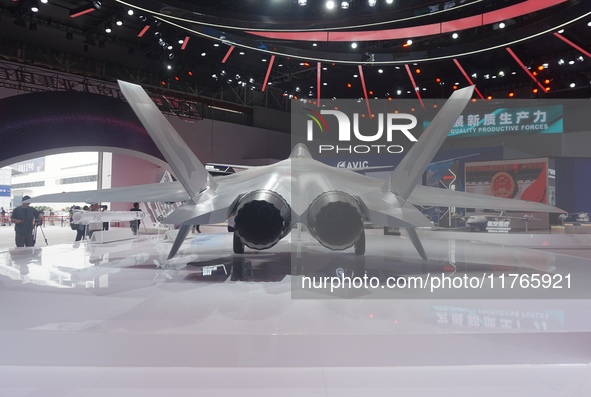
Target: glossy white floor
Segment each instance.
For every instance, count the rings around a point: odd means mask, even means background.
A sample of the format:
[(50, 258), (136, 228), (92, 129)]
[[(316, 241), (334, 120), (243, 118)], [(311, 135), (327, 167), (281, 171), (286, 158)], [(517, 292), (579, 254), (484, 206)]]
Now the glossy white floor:
[[(282, 242), (268, 252), (230, 255), (231, 240), (226, 232), (191, 235), (175, 260), (164, 261), (171, 244), (154, 235), (104, 245), (72, 244), (74, 233), (67, 228), (45, 227), (47, 246), (41, 238), (37, 249), (14, 249), (12, 228), (0, 227), (0, 396), (280, 396), (587, 396), (591, 394), (591, 304), (586, 289), (591, 262), (591, 239), (585, 236), (531, 235), (490, 236), (484, 233), (424, 232), (422, 239), (430, 260), (422, 262), (407, 239), (375, 232), (368, 236), (365, 259), (353, 259), (350, 253), (323, 258), (323, 250), (306, 236)], [(324, 276), (365, 274), (381, 279), (430, 274), (457, 277), (483, 274), (498, 281), (501, 274), (524, 274), (530, 282), (533, 274), (571, 275), (570, 283), (560, 291), (546, 289), (537, 295), (519, 294), (496, 287), (462, 292), (447, 290), (443, 296), (413, 290), (349, 289), (330, 294), (323, 292), (299, 295), (295, 289), (303, 274)], [(203, 226), (203, 232), (221, 231)], [(504, 246), (491, 243), (503, 239)]]

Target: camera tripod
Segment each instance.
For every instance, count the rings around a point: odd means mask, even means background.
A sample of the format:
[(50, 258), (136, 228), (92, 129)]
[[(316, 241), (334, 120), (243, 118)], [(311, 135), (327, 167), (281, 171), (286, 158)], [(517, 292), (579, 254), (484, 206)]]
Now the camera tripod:
[(37, 237), (37, 230), (40, 229), (41, 233), (46, 244), (47, 246), (48, 244), (48, 242), (43, 229), (42, 225), (38, 224), (36, 224), (33, 233), (33, 245), (37, 244), (36, 243)]

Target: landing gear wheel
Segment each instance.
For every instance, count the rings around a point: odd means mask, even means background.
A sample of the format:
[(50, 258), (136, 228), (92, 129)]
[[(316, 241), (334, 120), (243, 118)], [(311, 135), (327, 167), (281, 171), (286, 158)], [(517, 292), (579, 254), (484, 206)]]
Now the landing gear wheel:
[(356, 256), (357, 255), (365, 255), (366, 245), (365, 233), (363, 229), (358, 240), (355, 244), (354, 248)]
[(240, 239), (240, 238), (236, 232), (234, 232), (233, 237), (233, 252), (237, 254), (243, 254), (244, 252), (244, 245)]

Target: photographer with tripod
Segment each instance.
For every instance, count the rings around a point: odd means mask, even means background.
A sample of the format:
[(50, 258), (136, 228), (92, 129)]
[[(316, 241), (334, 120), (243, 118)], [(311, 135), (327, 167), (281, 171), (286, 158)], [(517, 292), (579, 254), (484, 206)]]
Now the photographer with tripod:
[(15, 241), (17, 247), (30, 247), (34, 246), (33, 229), (36, 216), (36, 210), (30, 206), (30, 203), (26, 203), (23, 201), (29, 200), (30, 196), (26, 195), (22, 197), (22, 205), (13, 209), (11, 217), (11, 221), (15, 226)]

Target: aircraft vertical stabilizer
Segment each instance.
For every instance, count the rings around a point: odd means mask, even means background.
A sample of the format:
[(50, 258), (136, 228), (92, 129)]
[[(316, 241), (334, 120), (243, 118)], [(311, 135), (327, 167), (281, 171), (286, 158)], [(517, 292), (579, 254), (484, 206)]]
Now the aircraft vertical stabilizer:
[(474, 86), (470, 86), (456, 91), (450, 97), (420, 137), (392, 173), (389, 180), (384, 187), (384, 191), (389, 191), (395, 194), (404, 200), (407, 200), (418, 181), (437, 152), (461, 113), (472, 96), (474, 90)]
[(165, 117), (156, 106), (141, 86), (119, 80), (118, 83), (123, 94), (139, 119), (165, 158), (175, 175), (192, 198), (207, 188), (215, 188), (216, 185), (203, 165)]

